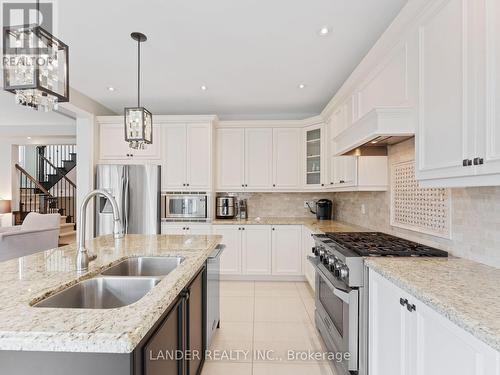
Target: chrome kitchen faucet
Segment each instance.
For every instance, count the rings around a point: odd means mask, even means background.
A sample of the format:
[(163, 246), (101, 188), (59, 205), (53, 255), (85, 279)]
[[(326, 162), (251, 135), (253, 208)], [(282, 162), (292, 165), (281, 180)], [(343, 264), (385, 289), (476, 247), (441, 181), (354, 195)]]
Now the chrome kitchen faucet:
[(124, 235), (123, 228), (120, 218), (118, 206), (113, 196), (104, 190), (95, 189), (86, 195), (80, 207), (78, 240), (77, 241), (77, 250), (76, 267), (78, 272), (80, 272), (88, 270), (89, 264), (90, 261), (95, 259), (96, 255), (90, 257), (88, 251), (85, 247), (86, 229), (86, 213), (88, 204), (93, 197), (96, 196), (101, 195), (108, 199), (111, 204), (114, 223), (114, 227), (113, 234), (115, 239), (123, 238)]

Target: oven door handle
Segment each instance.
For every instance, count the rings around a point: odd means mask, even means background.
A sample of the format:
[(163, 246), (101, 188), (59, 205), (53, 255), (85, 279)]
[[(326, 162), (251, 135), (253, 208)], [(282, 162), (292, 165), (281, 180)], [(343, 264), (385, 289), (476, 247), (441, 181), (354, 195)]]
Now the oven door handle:
[[(342, 299), (344, 302), (349, 303), (349, 292), (352, 290), (346, 289), (345, 290), (345, 286), (343, 287), (339, 285), (334, 285), (331, 280), (327, 277), (323, 271), (319, 266), (321, 263), (317, 257), (309, 256), (308, 255), (308, 259), (312, 264), (315, 269), (320, 275), (321, 277), (338, 297)], [(337, 290), (338, 294), (334, 292)]]

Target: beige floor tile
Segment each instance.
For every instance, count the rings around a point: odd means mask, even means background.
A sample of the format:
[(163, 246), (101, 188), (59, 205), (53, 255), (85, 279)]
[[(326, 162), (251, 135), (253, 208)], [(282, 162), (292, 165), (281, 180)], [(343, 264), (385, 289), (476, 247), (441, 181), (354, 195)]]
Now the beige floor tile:
[(255, 297), (255, 322), (310, 322), (310, 320), (303, 303), (300, 298)]
[(212, 361), (206, 362), (201, 374), (204, 375), (252, 375), (252, 363), (243, 363), (225, 362), (221, 362)]
[(220, 301), (221, 317), (221, 324), (228, 322), (252, 322), (254, 319), (254, 297), (221, 297)]
[(302, 300), (304, 304), (306, 310), (312, 323), (314, 324), (315, 304), (315, 300), (311, 298), (303, 298)]
[(254, 281), (221, 281), (220, 292), (222, 297), (226, 296), (239, 297), (254, 297)]
[(308, 282), (297, 282), (296, 285), (298, 290), (301, 297), (306, 298), (314, 298), (314, 292), (310, 286)]
[(254, 341), (283, 341), (318, 340), (317, 332), (314, 326), (309, 322), (256, 322), (254, 325)]
[(294, 282), (255, 282), (255, 297), (264, 296), (275, 297), (279, 298), (284, 297), (288, 298), (291, 297), (300, 297), (298, 289)]
[(214, 339), (225, 341), (229, 341), (237, 339), (243, 341), (253, 341), (253, 332), (254, 328), (253, 326), (253, 322), (233, 322), (225, 321), (220, 323), (220, 328), (215, 331), (213, 338)]
[(289, 363), (285, 364), (277, 363), (253, 363), (253, 375), (334, 375), (334, 374), (328, 364), (324, 363), (312, 364), (305, 364)]

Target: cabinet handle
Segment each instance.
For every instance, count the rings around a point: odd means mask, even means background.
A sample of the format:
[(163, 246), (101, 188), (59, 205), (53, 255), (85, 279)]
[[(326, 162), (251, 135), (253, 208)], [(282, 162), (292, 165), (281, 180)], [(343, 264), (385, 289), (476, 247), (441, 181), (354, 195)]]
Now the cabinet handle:
[(468, 163), (467, 160), (468, 159), (463, 159), (463, 166), (466, 167)]
[(243, 230), (245, 230), (244, 226), (242, 229)]
[(276, 187), (275, 183), (274, 185), (273, 183), (273, 187)]
[(416, 310), (416, 306), (413, 304), (407, 304), (406, 306), (408, 311), (411, 312), (415, 311)]
[(480, 165), (484, 164), (484, 160), (483, 158), (475, 157), (473, 160), (473, 164), (476, 165)]
[(333, 185), (335, 183), (331, 182), (330, 181), (330, 185)]
[(322, 187), (326, 185), (324, 184), (323, 182), (321, 185)]
[(408, 304), (408, 300), (403, 298), (400, 298), (400, 302), (399, 300), (401, 306), (404, 306)]
[(190, 294), (189, 290), (183, 290), (180, 294), (182, 298), (186, 298), (184, 299), (188, 300), (190, 296)]
[(470, 159), (464, 159), (463, 162), (463, 166), (465, 167), (473, 165), (473, 161)]
[(238, 230), (241, 230), (241, 228), (238, 228)]
[(186, 186), (189, 186), (189, 183), (187, 183)]
[(246, 185), (243, 184), (240, 186), (244, 187)]
[(275, 231), (275, 228), (273, 226), (272, 231)]

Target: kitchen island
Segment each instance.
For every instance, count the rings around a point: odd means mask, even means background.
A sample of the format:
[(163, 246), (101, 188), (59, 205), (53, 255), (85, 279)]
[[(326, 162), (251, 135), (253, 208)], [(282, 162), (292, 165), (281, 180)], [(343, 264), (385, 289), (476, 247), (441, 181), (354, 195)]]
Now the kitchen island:
[[(199, 236), (163, 235), (128, 235), (116, 242), (110, 235), (88, 241), (87, 247), (98, 258), (91, 262), (88, 272), (77, 274), (75, 266), (76, 245), (71, 245), (0, 263), (1, 302), (0, 315), (0, 372), (23, 374), (28, 362), (35, 361), (30, 365), (36, 373), (64, 374), (64, 364), (68, 365), (66, 373), (78, 374), (79, 365), (91, 373), (99, 373), (116, 374), (137, 374), (142, 372), (133, 369), (137, 358), (137, 348), (145, 344), (152, 331), (156, 330), (179, 299), (180, 295), (202, 270), (208, 257), (222, 240), (221, 236), (213, 235)], [(184, 258), (183, 262), (164, 278), (148, 293), (138, 301), (124, 307), (108, 309), (77, 309), (32, 307), (36, 303), (81, 281), (97, 276), (111, 266), (127, 258), (136, 256), (179, 256)], [(53, 370), (50, 363), (59, 364), (60, 370)], [(91, 363), (94, 367), (85, 367)], [(24, 367), (17, 370), (18, 365)]]

